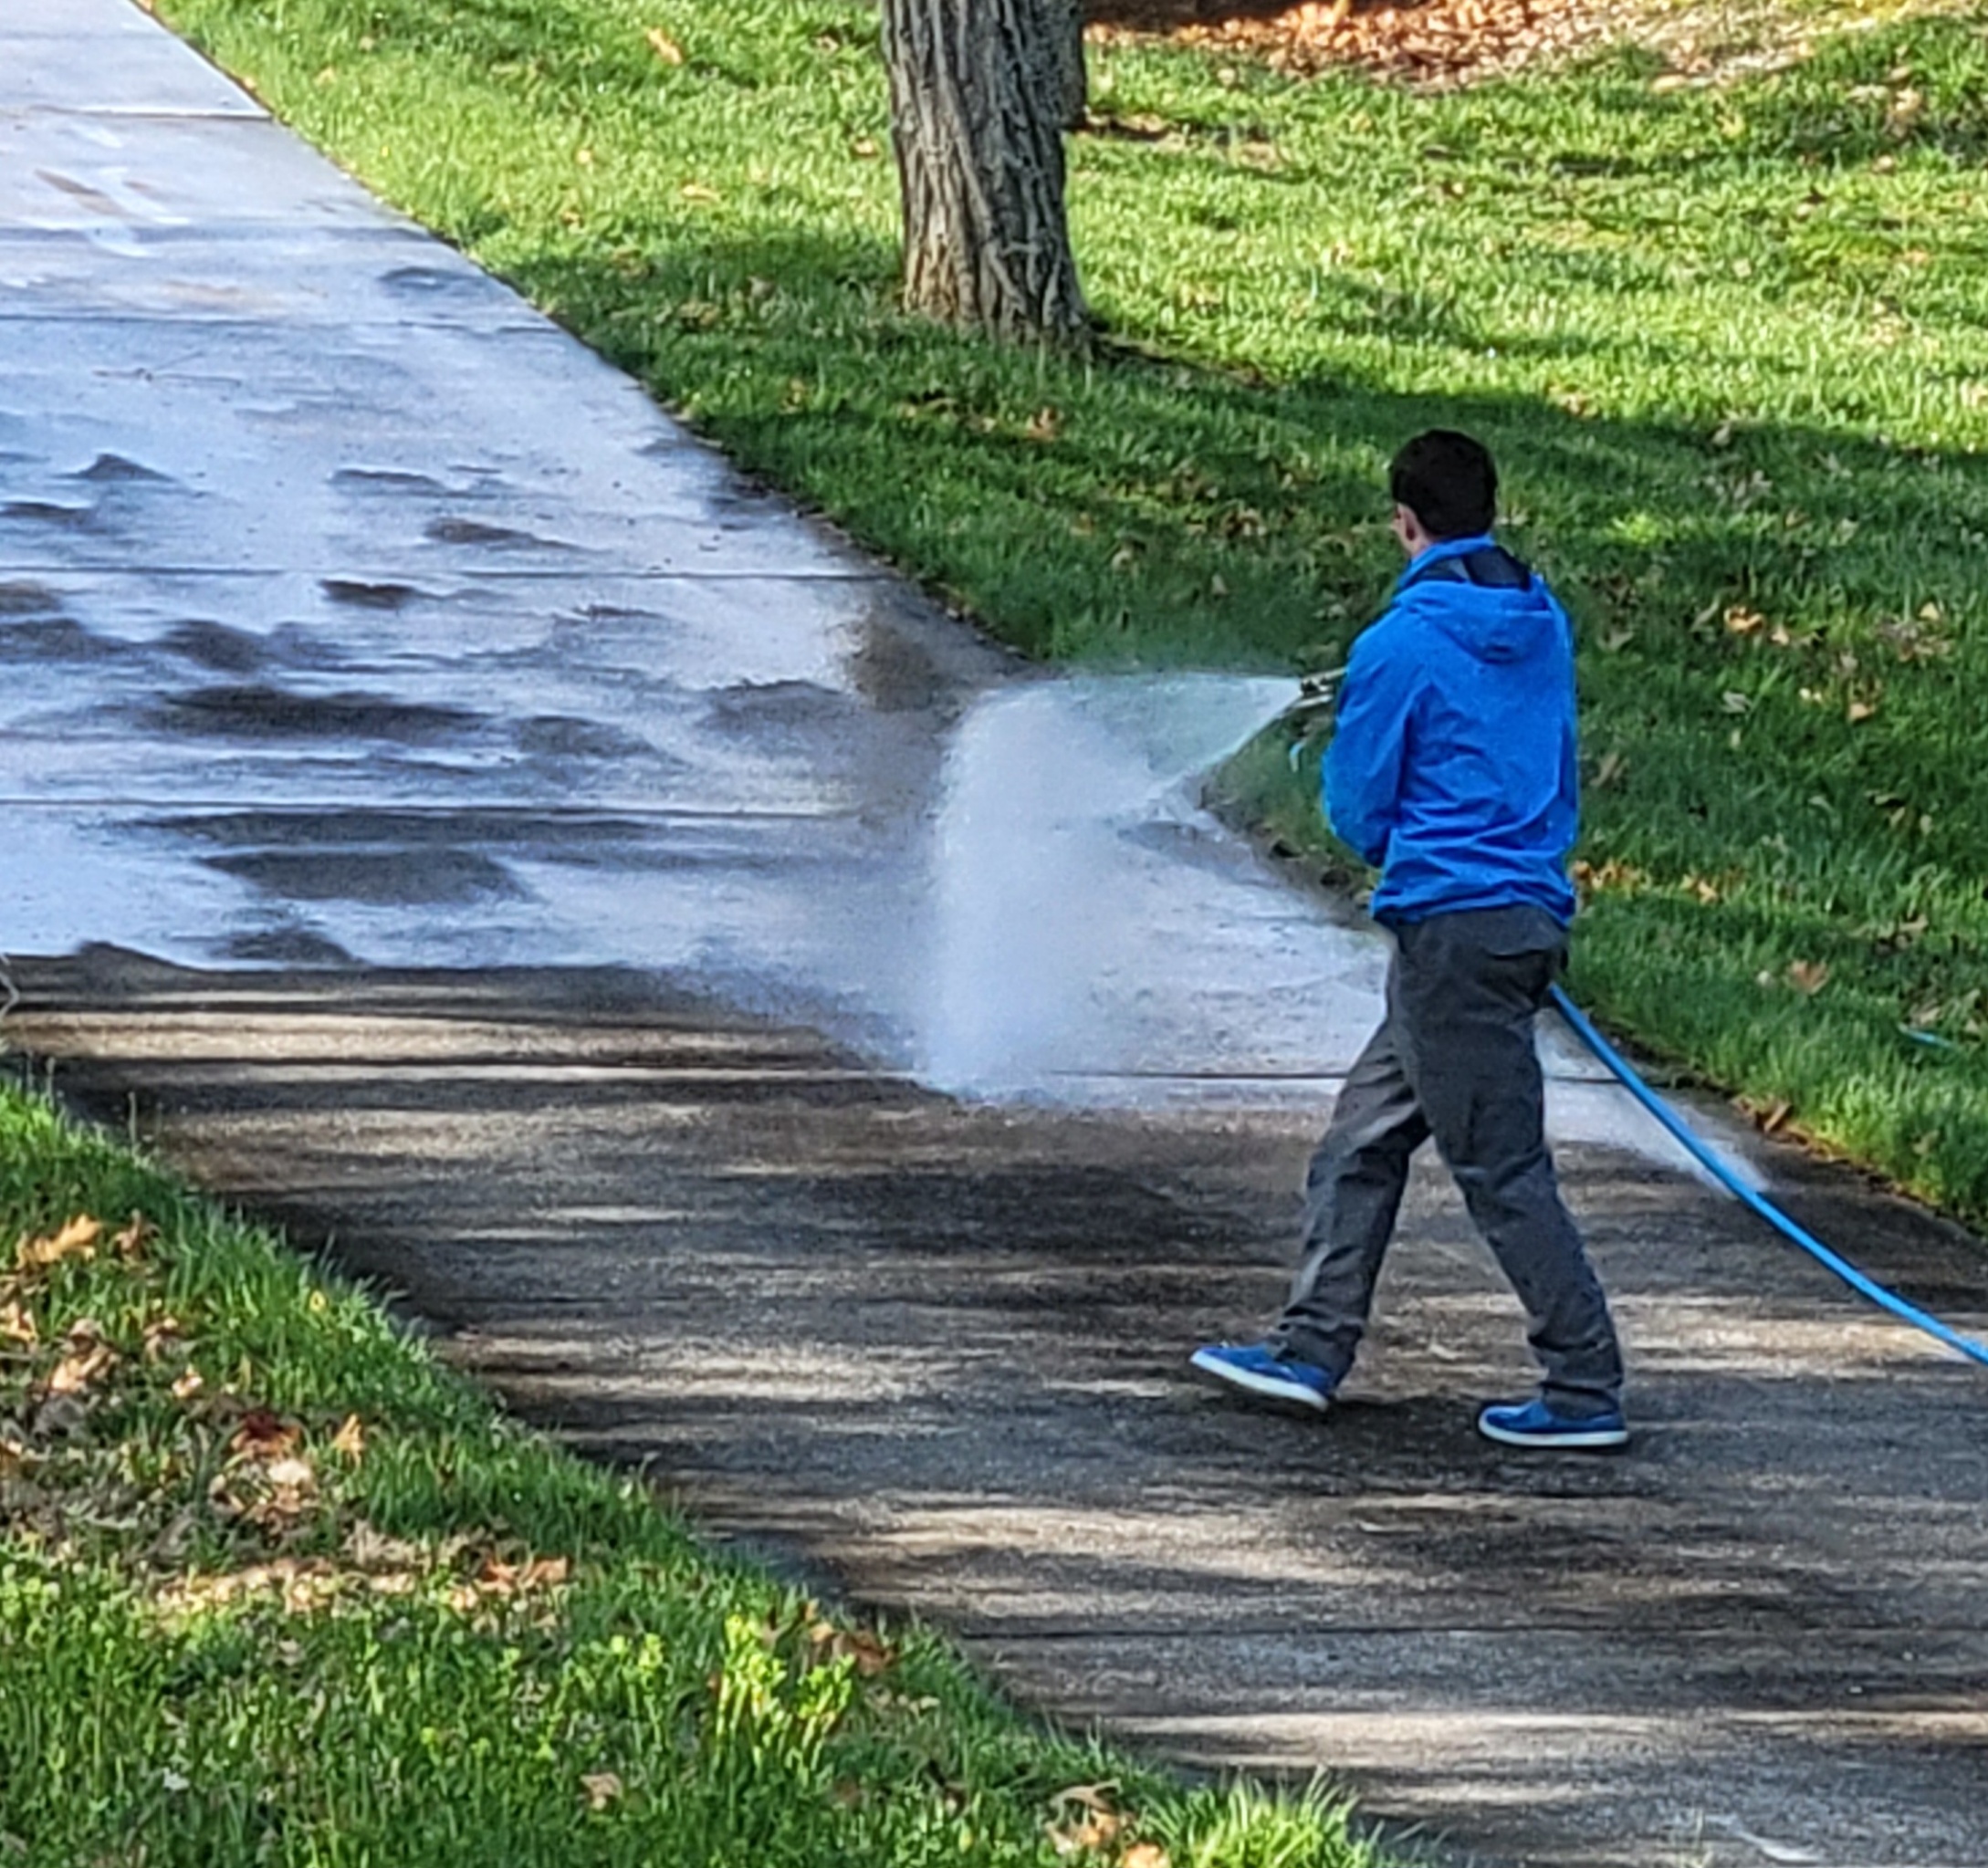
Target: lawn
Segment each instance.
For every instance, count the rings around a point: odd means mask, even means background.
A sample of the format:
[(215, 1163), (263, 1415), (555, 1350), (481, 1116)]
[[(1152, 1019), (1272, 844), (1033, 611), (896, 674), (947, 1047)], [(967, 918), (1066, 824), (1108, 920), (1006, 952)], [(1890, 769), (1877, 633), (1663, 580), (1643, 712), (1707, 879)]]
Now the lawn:
[[(1091, 664), (1290, 669), (1338, 661), (1393, 571), (1378, 476), (1398, 440), (1436, 422), (1481, 432), (1504, 463), (1509, 533), (1564, 590), (1580, 631), (1588, 789), (1576, 988), (1618, 1032), (1970, 1219), (1988, 1218), (1987, 724), (1962, 698), (1988, 668), (1988, 36), (1975, 18), (1935, 16), (1815, 34), (1813, 56), (1780, 71), (1690, 80), (1637, 50), (1438, 95), (1340, 74), (1298, 83), (1242, 59), (1118, 46), (1094, 58), (1094, 125), (1073, 141), (1074, 236), (1108, 340), (1088, 360), (997, 350), (906, 320), (892, 304), (895, 202), (874, 9), (821, 0), (162, 0), (161, 10), (366, 182), (509, 279), (730, 451), (1031, 653)], [(1273, 747), (1228, 775), (1230, 805), (1334, 866), (1308, 800)]]
[(672, 1868), (1360, 1868), (1373, 1860), (1326, 1800), (1187, 1785), (1028, 1721), (993, 1697), (935, 1636), (853, 1619), (703, 1546), (636, 1481), (587, 1466), (518, 1429), (389, 1325), (370, 1300), (36, 1099), (0, 1088), (0, 1860), (123, 1868), (568, 1868), (670, 1863)]

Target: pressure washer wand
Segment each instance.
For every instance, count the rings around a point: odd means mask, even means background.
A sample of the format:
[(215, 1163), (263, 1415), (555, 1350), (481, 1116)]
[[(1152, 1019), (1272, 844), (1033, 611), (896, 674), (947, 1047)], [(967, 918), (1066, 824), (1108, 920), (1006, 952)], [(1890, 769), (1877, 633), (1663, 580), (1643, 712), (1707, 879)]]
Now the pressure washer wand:
[(1319, 729), (1329, 725), (1345, 667), (1306, 673), (1299, 678), (1299, 696), (1278, 715), (1272, 725), (1283, 727), (1292, 735), (1288, 756), (1292, 771), (1298, 769), (1307, 746), (1313, 744)]
[(1278, 717), (1291, 719), (1308, 714), (1330, 709), (1335, 702), (1337, 690), (1346, 672), (1343, 667), (1306, 673), (1299, 677), (1299, 697)]

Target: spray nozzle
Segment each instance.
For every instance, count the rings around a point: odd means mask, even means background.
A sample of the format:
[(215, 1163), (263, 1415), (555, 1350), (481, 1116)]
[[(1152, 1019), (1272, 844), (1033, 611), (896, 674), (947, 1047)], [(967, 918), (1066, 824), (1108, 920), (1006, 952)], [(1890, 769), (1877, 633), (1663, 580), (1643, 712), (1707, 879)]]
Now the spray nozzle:
[(1279, 718), (1294, 729), (1288, 755), (1291, 769), (1298, 771), (1307, 747), (1313, 743), (1315, 729), (1329, 714), (1336, 699), (1336, 692), (1345, 672), (1344, 667), (1306, 673), (1299, 677), (1299, 696)]

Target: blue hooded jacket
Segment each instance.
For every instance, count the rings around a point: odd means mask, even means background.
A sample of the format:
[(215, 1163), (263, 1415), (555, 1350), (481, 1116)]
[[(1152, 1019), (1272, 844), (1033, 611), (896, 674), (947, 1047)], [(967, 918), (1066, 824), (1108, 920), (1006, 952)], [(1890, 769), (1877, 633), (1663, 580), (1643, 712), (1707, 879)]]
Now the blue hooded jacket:
[(1436, 913), (1532, 904), (1567, 925), (1575, 907), (1564, 864), (1578, 826), (1573, 644), (1569, 620), (1543, 581), (1485, 536), (1441, 541), (1415, 560), (1397, 581), (1388, 610), (1356, 640), (1338, 695), (1335, 731), (1323, 768), (1324, 802), (1334, 831), (1382, 873), (1370, 910), (1383, 923), (1415, 923)]

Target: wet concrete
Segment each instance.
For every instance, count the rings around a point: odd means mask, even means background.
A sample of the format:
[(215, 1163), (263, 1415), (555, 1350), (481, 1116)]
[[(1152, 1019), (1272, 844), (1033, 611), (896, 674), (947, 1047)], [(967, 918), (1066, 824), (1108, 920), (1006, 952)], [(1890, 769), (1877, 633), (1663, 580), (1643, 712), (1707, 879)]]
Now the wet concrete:
[[(1563, 1038), (1546, 1034), (1554, 1129), (1629, 1337), (1642, 1440), (1626, 1461), (1512, 1463), (1470, 1435), (1474, 1401), (1525, 1383), (1512, 1310), (1438, 1182), (1418, 1184), (1372, 1357), (1324, 1429), (1253, 1416), (1186, 1383), (1180, 1359), (1204, 1333), (1249, 1329), (1276, 1297), (1303, 1152), (1374, 1012), (1383, 955), (1198, 811), (1194, 770), (1277, 703), (1278, 689), (1233, 681), (1063, 682), (1035, 679), (730, 472), (513, 296), (371, 202), (122, 0), (0, 9), (0, 800), (6, 809), (15, 1035), (85, 1108), (140, 1125), (168, 1157), (394, 1291), (519, 1409), (600, 1455), (640, 1460), (706, 1522), (868, 1598), (943, 1620), (1031, 1700), (1197, 1760), (1346, 1771), (1378, 1810), (1432, 1825), (1488, 1863), (1988, 1863), (1988, 1641), (1982, 1613), (1988, 1483), (1978, 1377), (1864, 1310), (1690, 1180)], [(1772, 1151), (1753, 1164), (1878, 1270), (1980, 1327), (1979, 1247), (1837, 1176)]]

